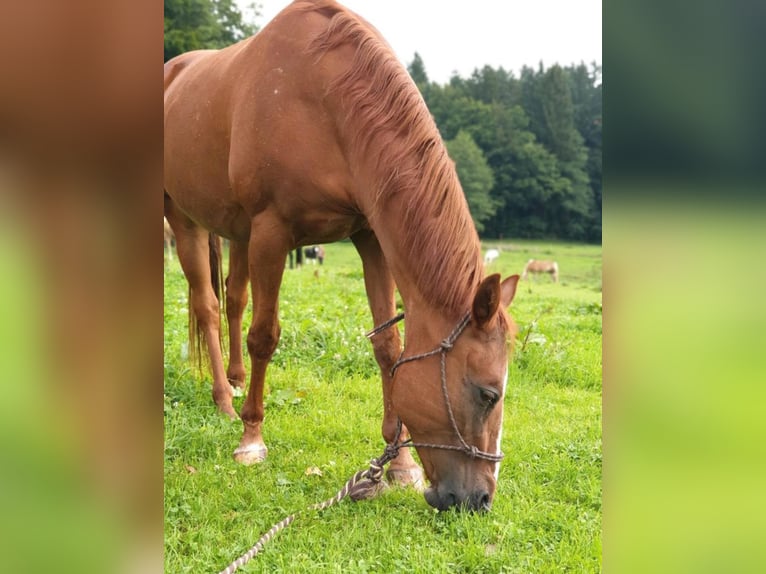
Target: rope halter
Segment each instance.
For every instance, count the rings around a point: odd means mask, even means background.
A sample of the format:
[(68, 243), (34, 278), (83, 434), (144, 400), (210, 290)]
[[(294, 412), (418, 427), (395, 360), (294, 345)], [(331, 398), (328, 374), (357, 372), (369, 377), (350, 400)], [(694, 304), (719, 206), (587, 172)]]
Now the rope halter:
[[(494, 462), (500, 462), (504, 456), (502, 452), (492, 453), (480, 450), (474, 445), (469, 445), (462, 436), (455, 419), (447, 387), (446, 360), (447, 353), (453, 348), (455, 342), (470, 322), (470, 313), (467, 313), (459, 322), (450, 334), (440, 342), (438, 346), (431, 351), (406, 357), (401, 356), (392, 367), (390, 373), (392, 378), (400, 366), (407, 363), (427, 358), (436, 355), (440, 355), (440, 366), (441, 388), (449, 420), (460, 445), (448, 445), (428, 443), (415, 443), (410, 439), (396, 445), (388, 445), (398, 448), (405, 447), (428, 448), (459, 451), (473, 459), (477, 458)], [(404, 312), (382, 324), (365, 335), (371, 338), (404, 318)]]

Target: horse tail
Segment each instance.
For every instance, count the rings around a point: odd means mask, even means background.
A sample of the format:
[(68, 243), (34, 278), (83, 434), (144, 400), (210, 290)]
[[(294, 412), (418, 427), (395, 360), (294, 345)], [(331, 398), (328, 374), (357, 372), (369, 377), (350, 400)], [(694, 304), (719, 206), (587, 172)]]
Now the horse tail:
[(209, 259), (211, 274), (211, 281), (216, 298), (221, 302), (222, 301), (221, 292), (221, 288), (223, 284), (223, 278), (221, 246), (221, 238), (213, 233), (209, 233)]
[[(211, 285), (218, 303), (219, 319), (219, 345), (223, 353), (223, 333), (221, 316), (224, 312), (225, 300), (221, 293), (221, 289), (224, 284), (223, 275), (221, 238), (213, 233), (209, 233), (208, 241), (210, 274)], [(207, 348), (203, 343), (203, 334), (195, 313), (190, 310), (189, 317), (189, 348), (191, 361), (202, 373), (203, 361), (209, 359)], [(191, 303), (191, 285), (189, 291), (189, 300)]]

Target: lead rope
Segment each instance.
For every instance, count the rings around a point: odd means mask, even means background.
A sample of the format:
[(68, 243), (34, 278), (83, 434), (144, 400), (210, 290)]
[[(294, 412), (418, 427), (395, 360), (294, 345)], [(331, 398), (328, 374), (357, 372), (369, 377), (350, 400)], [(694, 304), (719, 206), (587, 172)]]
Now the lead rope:
[[(383, 455), (376, 459), (372, 459), (368, 468), (355, 473), (338, 492), (335, 496), (320, 503), (315, 504), (307, 508), (308, 511), (321, 511), (339, 502), (347, 496), (360, 481), (367, 479), (376, 484), (381, 481), (385, 465), (396, 457), (402, 444), (390, 444), (385, 447)], [(294, 513), (274, 525), (246, 552), (227, 566), (227, 567), (218, 574), (231, 574), (249, 561), (260, 552), (263, 548), (277, 533), (290, 525), (300, 513)]]

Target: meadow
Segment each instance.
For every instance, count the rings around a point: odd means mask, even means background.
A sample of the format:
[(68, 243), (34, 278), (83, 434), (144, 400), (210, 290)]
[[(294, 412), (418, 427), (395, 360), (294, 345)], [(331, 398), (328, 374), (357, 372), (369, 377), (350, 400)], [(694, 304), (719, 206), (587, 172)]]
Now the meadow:
[[(522, 282), (510, 310), (519, 327), (506, 395), (502, 447), (505, 455), (491, 512), (480, 514), (435, 511), (412, 489), (390, 488), (374, 500), (355, 503), (347, 499), (324, 512), (301, 515), (291, 527), (282, 532), (240, 571), (278, 573), (312, 572), (477, 573), (597, 572), (601, 571), (601, 337), (602, 333), (601, 246), (539, 241), (487, 242), (483, 248), (500, 247), (500, 257), (490, 265), (487, 272), (520, 273), (528, 258), (555, 259), (560, 267), (560, 284), (553, 284), (548, 276)], [(217, 572), (249, 548), (272, 524), (293, 513), (332, 496), (354, 472), (382, 453), (380, 376), (365, 332), (373, 326), (366, 299), (360, 261), (350, 241), (327, 245), (325, 265), (285, 271), (280, 300), (281, 339), (267, 376), (265, 439), (270, 451), (266, 462), (246, 468), (234, 462), (231, 455), (239, 440), (243, 425), (218, 414), (211, 399), (211, 381), (208, 372), (198, 373), (188, 360), (187, 327), (188, 289), (176, 257), (165, 269), (164, 416), (165, 572)], [(235, 408), (241, 408), (242, 397), (235, 399)]]

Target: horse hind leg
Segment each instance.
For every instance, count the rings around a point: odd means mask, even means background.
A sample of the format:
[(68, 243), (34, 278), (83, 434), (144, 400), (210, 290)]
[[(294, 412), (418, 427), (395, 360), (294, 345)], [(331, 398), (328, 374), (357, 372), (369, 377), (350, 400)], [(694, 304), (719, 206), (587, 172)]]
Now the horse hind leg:
[(229, 328), (229, 341), (230, 345), (229, 362), (226, 374), (228, 380), (235, 390), (244, 389), (246, 373), (243, 360), (242, 329), (242, 317), (248, 301), (248, 284), (249, 276), (247, 255), (248, 251), (246, 242), (230, 241), (230, 255), (229, 274), (226, 280), (226, 311)]
[[(166, 201), (166, 215), (175, 233), (177, 255), (190, 288), (189, 314), (193, 313), (199, 330), (204, 339), (208, 353), (213, 379), (212, 395), (215, 403), (220, 411), (231, 418), (237, 418), (232, 402), (232, 390), (227, 380), (223, 365), (223, 360), (220, 341), (220, 304), (213, 286), (210, 259), (211, 249), (209, 233), (188, 218)], [(194, 346), (194, 340), (189, 342)]]

